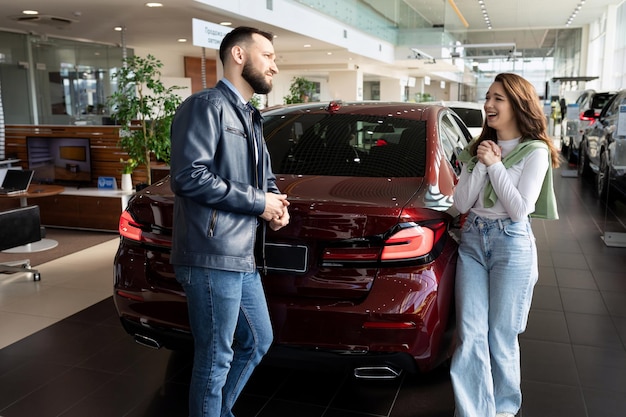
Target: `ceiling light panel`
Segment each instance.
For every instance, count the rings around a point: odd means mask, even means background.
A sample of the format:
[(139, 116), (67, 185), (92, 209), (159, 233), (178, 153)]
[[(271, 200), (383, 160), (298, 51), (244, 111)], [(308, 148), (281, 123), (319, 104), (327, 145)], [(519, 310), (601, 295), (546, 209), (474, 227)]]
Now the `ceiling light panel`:
[(478, 3), (481, 9), (483, 16), (484, 21), (487, 28), (491, 30), (492, 28), (491, 19), (490, 21), (489, 15), (487, 11), (485, 1), (483, 0), (478, 0)]
[(572, 23), (578, 13), (582, 8), (583, 5), (585, 4), (586, 0), (580, 0), (579, 2), (568, 19), (565, 25), (567, 27), (569, 27)]

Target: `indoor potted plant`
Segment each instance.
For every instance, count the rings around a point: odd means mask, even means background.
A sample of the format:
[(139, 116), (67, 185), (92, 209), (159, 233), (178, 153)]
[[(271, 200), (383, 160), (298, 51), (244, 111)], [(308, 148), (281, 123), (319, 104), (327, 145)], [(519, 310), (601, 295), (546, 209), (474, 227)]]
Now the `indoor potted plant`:
[(134, 170), (138, 165), (137, 159), (129, 158), (125, 160), (124, 159), (120, 159), (122, 166), (121, 189), (124, 191), (132, 191), (132, 180), (131, 175)]
[(310, 98), (315, 91), (316, 85), (313, 81), (308, 80), (303, 77), (294, 77), (290, 86), (289, 90), (290, 94), (284, 97), (285, 104), (302, 103), (308, 102)]
[(173, 91), (183, 88), (176, 86), (166, 88), (161, 79), (162, 62), (150, 54), (145, 58), (137, 56), (125, 58), (122, 67), (115, 72), (113, 78), (117, 80), (118, 90), (109, 97), (109, 105), (112, 110), (112, 118), (121, 125), (120, 134), (120, 147), (127, 152), (129, 159), (123, 162), (123, 170), (132, 172), (138, 165), (146, 165), (148, 185), (151, 183), (151, 157), (169, 164), (170, 157), (170, 129), (172, 118), (182, 98)]

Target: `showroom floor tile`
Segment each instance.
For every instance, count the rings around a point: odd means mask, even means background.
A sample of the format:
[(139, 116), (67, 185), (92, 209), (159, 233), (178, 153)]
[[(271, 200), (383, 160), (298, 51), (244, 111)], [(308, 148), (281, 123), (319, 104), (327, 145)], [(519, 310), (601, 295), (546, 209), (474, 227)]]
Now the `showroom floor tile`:
[[(116, 245), (115, 240), (41, 266), (45, 277), (40, 283), (34, 283), (24, 276), (17, 275), (0, 277), (0, 417), (115, 417), (183, 417), (187, 415), (187, 398), (191, 361), (188, 353), (149, 349), (135, 344), (120, 326), (111, 297), (112, 258)], [(522, 353), (523, 417), (623, 417), (626, 413), (626, 280), (623, 272), (626, 266), (626, 248), (607, 247), (602, 240), (605, 231), (626, 233), (626, 204), (617, 202), (608, 209), (596, 201), (590, 184), (578, 178), (561, 177), (557, 169), (555, 180), (561, 218), (557, 221), (533, 221), (539, 250), (540, 278), (536, 287), (527, 330), (520, 340)], [(349, 370), (302, 367), (268, 360), (257, 369), (236, 405), (235, 416), (243, 417), (452, 417), (454, 409), (451, 384), (445, 366), (425, 375), (404, 375), (393, 381), (356, 381)]]

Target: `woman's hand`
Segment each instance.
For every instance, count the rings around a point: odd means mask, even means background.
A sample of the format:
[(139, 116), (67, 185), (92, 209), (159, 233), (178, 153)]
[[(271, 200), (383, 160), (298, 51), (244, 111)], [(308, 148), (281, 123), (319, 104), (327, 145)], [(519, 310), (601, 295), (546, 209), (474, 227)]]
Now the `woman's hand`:
[(477, 156), (479, 161), (488, 166), (501, 161), (501, 150), (499, 146), (494, 142), (490, 140), (485, 141), (481, 142), (477, 149)]

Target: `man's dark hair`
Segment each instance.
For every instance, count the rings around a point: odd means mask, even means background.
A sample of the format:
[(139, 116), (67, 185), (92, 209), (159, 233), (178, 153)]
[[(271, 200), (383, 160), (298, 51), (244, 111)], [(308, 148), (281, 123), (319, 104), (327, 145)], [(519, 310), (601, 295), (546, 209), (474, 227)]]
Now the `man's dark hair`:
[(220, 45), (219, 54), (220, 59), (223, 64), (227, 54), (233, 46), (243, 43), (244, 44), (250, 42), (253, 34), (258, 34), (273, 42), (274, 37), (272, 33), (261, 30), (257, 28), (242, 26), (235, 28), (224, 37)]

